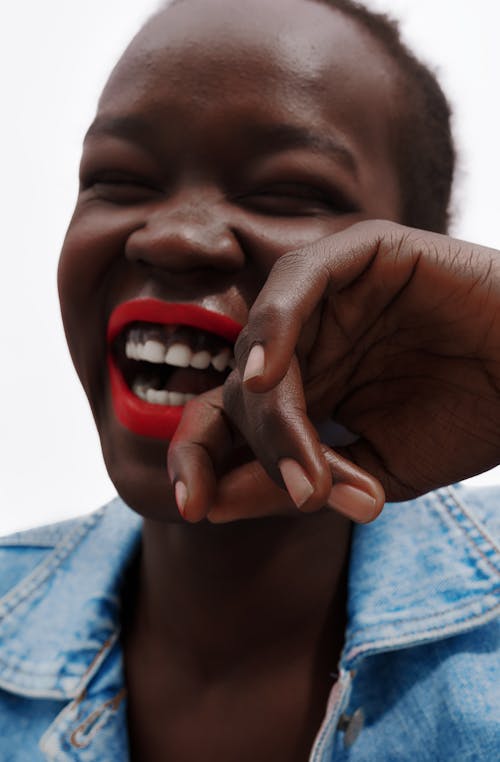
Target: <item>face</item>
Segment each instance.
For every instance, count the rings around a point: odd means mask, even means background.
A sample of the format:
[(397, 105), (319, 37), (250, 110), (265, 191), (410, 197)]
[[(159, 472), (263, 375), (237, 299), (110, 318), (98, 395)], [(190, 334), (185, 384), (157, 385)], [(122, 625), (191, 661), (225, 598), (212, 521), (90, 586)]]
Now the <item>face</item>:
[(64, 324), (74, 363), (92, 407), (108, 471), (122, 499), (143, 515), (164, 520), (178, 519), (165, 467), (166, 449), (188, 398), (221, 384), (230, 371), (232, 344), (271, 268), (279, 257), (365, 218), (399, 219), (399, 193), (395, 161), (391, 153), (395, 79), (389, 59), (355, 23), (321, 4), (304, 0), (253, 0), (237, 5), (231, 0), (186, 0), (160, 13), (138, 34), (111, 75), (84, 143), (79, 196), (62, 251), (59, 270), (59, 286)]

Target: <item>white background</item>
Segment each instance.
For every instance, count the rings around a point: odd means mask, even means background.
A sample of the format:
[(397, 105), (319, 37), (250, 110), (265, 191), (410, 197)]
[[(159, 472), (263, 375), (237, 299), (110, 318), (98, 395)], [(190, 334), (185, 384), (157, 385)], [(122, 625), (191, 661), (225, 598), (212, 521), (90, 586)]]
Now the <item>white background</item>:
[[(75, 199), (79, 153), (84, 132), (93, 117), (96, 100), (112, 64), (142, 20), (157, 6), (156, 0), (46, 0), (42, 3), (33, 1), (4, 4), (0, 19), (3, 39), (0, 46), (1, 108), (1, 200), (2, 220), (0, 326), (1, 369), (0, 396), (0, 534), (92, 510), (115, 493), (102, 464), (97, 435), (66, 350), (59, 314), (55, 281), (58, 254)], [(455, 203), (454, 235), (500, 248), (498, 179), (500, 174), (498, 82), (500, 70), (498, 35), (500, 12), (497, 0), (371, 0), (369, 6), (390, 12), (402, 20), (405, 37), (424, 59), (435, 66), (456, 110), (456, 132), (461, 158)], [(498, 471), (479, 478), (482, 482), (500, 481)]]

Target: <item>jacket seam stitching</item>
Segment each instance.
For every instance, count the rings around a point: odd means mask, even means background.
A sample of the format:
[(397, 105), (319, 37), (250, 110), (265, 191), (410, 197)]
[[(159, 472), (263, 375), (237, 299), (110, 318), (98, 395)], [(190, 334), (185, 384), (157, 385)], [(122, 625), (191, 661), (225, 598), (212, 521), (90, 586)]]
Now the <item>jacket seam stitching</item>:
[[(459, 604), (455, 604), (443, 609), (436, 613), (416, 616), (412, 616), (406, 619), (401, 617), (396, 619), (391, 618), (390, 622), (378, 623), (374, 626), (382, 627), (388, 624), (393, 625), (406, 624), (414, 622), (431, 621), (437, 619), (441, 619), (445, 616), (451, 613), (460, 611), (478, 603), (478, 598), (474, 598)], [(492, 588), (486, 593), (482, 594), (480, 600), (484, 600), (484, 598), (500, 593), (500, 584)], [(469, 618), (473, 618), (479, 615), (472, 613), (456, 620), (458, 623)], [(486, 605), (484, 609), (479, 616), (492, 609), (490, 605)], [(360, 632), (368, 627), (361, 627)], [(369, 625), (370, 628), (375, 625)], [(492, 610), (495, 610), (495, 605)]]
[[(441, 619), (448, 614), (467, 608), (478, 603), (477, 597), (464, 603), (456, 604), (440, 611), (436, 614), (423, 614), (419, 616), (413, 616), (406, 619), (401, 618), (395, 619), (391, 619), (390, 622), (379, 622), (375, 625), (368, 625), (368, 627), (363, 627), (356, 630), (359, 632), (375, 626), (378, 627), (384, 627), (388, 624), (392, 625), (407, 624), (414, 622), (424, 622), (428, 621), (432, 622), (433, 619)], [(491, 611), (495, 611), (496, 607), (500, 607), (500, 603), (492, 607), (487, 605), (480, 614), (469, 614), (455, 620), (456, 624), (475, 618)], [(489, 590), (487, 594), (482, 596), (482, 600), (487, 596), (489, 597), (500, 592), (500, 584)], [(437, 624), (429, 629), (439, 629), (440, 625)]]
[[(468, 509), (466, 503), (462, 502), (451, 486), (447, 491), (449, 496), (453, 501), (458, 509), (463, 513), (468, 522), (470, 522), (486, 544), (494, 551), (496, 558), (500, 553), (500, 548), (483, 526)], [(439, 494), (438, 496), (448, 514), (456, 525), (478, 551), (481, 556), (488, 565), (496, 574), (500, 574), (499, 568), (483, 550), (472, 534), (469, 528), (464, 527), (462, 522), (457, 520), (451, 509), (446, 503), (443, 496)]]
[(102, 517), (103, 510), (102, 508), (92, 514), (60, 541), (46, 559), (42, 561), (25, 577), (0, 600), (0, 623), (23, 601), (35, 592), (38, 587), (57, 569), (79, 542), (81, 542), (89, 531)]
[[(431, 636), (438, 631), (449, 631), (442, 637), (449, 637), (460, 634), (464, 632), (459, 626), (478, 620), (477, 627), (490, 623), (496, 618), (496, 612), (500, 613), (500, 603), (486, 610), (480, 614), (473, 614), (451, 622), (448, 624), (435, 624), (418, 633), (413, 633), (413, 640), (410, 639), (408, 634), (398, 637), (377, 638), (363, 641), (359, 646), (353, 646), (348, 655), (346, 653), (346, 661), (350, 661), (360, 655), (374, 647), (380, 648), (393, 646), (414, 647), (427, 641), (426, 635)], [(420, 640), (414, 641), (418, 634)], [(409, 624), (414, 620), (407, 620)]]

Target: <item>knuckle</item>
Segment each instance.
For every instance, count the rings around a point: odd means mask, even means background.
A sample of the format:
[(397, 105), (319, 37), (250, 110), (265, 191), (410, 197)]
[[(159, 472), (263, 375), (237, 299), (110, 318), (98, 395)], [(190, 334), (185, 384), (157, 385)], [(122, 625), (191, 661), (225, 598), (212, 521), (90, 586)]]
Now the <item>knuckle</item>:
[(381, 219), (365, 220), (357, 223), (348, 229), (348, 235), (363, 249), (367, 244), (369, 249), (383, 253), (387, 249), (391, 250), (395, 242), (400, 240), (409, 234), (410, 229), (397, 223)]
[(406, 230), (408, 229), (399, 224), (388, 220), (376, 218), (377, 219), (364, 220), (353, 225), (351, 229), (358, 231), (370, 236), (384, 237), (402, 230)]
[(204, 395), (197, 395), (197, 396), (187, 401), (184, 406), (183, 411), (183, 418), (191, 417), (197, 415), (202, 409), (206, 407), (206, 400), (204, 399)]
[(202, 422), (206, 422), (212, 419), (221, 412), (222, 402), (222, 387), (217, 387), (196, 396), (187, 402), (184, 409), (183, 418), (189, 417), (190, 419)]
[(265, 345), (267, 341), (273, 340), (281, 334), (284, 328), (292, 324), (296, 318), (297, 308), (293, 303), (291, 294), (274, 293), (271, 298), (266, 298), (266, 302), (257, 302), (250, 308), (247, 325), (241, 331), (235, 344), (234, 352), (237, 365), (245, 360), (254, 344), (260, 343)]
[(260, 431), (262, 435), (268, 442), (274, 439), (273, 435), (276, 431), (278, 438), (282, 439), (282, 434), (284, 429), (289, 427), (291, 415), (291, 411), (287, 410), (286, 415), (276, 404), (276, 400), (268, 398), (262, 401), (259, 413), (259, 421), (255, 431)]
[(184, 439), (177, 439), (175, 436), (169, 446), (168, 455), (169, 463), (173, 465), (176, 469), (185, 463), (186, 459), (192, 452), (194, 446), (192, 442)]
[(305, 269), (309, 269), (307, 261), (307, 249), (299, 248), (290, 251), (284, 254), (277, 260), (273, 266), (272, 271), (274, 274), (279, 273), (280, 278), (283, 274), (295, 277), (298, 271)]
[(293, 319), (296, 310), (295, 310), (292, 290), (285, 292), (275, 292), (272, 296), (272, 300), (268, 300), (265, 304), (256, 304), (251, 308), (249, 319), (251, 322), (254, 335), (261, 333), (265, 335), (269, 333), (275, 333), (281, 330), (282, 325)]
[(184, 406), (183, 413), (183, 418), (188, 419), (192, 417), (195, 417), (200, 407), (200, 402), (197, 396), (196, 398), (187, 401)]

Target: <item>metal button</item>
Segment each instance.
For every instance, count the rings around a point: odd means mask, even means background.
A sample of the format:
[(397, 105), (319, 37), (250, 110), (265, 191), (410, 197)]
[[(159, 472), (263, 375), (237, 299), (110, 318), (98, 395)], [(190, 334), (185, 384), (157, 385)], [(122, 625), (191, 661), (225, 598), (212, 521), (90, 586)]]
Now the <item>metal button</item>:
[(363, 728), (365, 719), (363, 709), (359, 708), (351, 715), (342, 714), (338, 724), (338, 729), (344, 732), (344, 745), (347, 749), (352, 746), (358, 737)]

